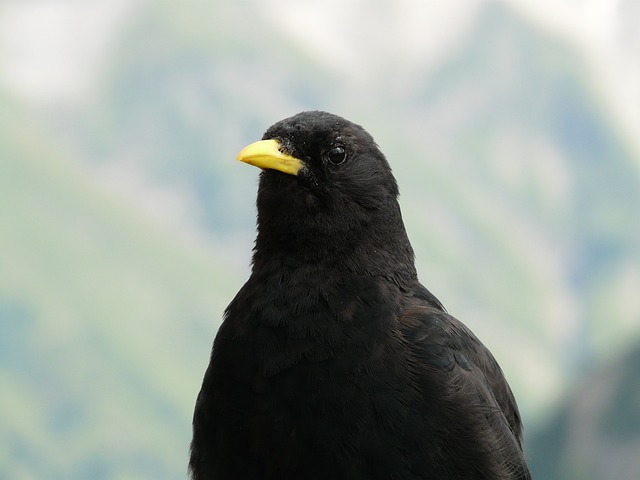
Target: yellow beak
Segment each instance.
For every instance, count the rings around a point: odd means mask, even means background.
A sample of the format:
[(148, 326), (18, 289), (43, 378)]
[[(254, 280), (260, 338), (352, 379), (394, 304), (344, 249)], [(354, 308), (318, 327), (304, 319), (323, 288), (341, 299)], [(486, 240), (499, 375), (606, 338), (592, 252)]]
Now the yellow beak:
[(274, 169), (292, 175), (296, 175), (306, 165), (299, 159), (282, 152), (280, 144), (277, 140), (263, 140), (251, 144), (243, 149), (237, 156), (237, 160), (244, 162), (262, 169)]

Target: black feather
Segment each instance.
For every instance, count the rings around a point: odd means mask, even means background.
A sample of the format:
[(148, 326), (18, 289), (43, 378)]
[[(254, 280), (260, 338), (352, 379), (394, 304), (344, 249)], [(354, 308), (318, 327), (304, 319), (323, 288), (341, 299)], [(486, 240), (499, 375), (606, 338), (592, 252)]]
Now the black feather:
[(225, 319), (217, 335), (194, 413), (190, 468), (193, 480), (258, 479), (298, 480), (311, 479), (530, 479), (522, 451), (522, 427), (515, 399), (494, 357), (462, 323), (446, 313), (437, 298), (418, 282), (414, 262), (414, 254), (405, 231), (397, 199), (398, 187), (385, 158), (364, 128), (325, 112), (304, 112), (269, 127), (264, 139), (276, 139), (286, 152), (304, 161), (306, 167), (295, 176), (271, 170), (262, 171), (257, 199), (258, 229), (251, 276), (226, 310)]

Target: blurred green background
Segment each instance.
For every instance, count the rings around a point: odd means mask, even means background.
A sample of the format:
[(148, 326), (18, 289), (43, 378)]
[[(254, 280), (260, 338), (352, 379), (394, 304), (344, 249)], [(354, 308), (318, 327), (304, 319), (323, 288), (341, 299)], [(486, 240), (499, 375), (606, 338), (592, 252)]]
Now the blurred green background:
[(235, 154), (277, 120), (306, 109), (325, 109), (366, 126), (388, 157), (401, 186), (401, 203), (423, 283), (494, 352), (515, 392), (524, 416), (529, 461), (536, 479), (637, 479), (640, 463), (640, 225), (640, 3), (634, 0), (573, 2), (464, 0), (446, 5), (440, 1), (199, 0), (7, 0), (0, 5), (0, 479), (186, 479), (191, 414), (222, 311), (248, 275), (254, 229), (257, 171), (234, 161)]

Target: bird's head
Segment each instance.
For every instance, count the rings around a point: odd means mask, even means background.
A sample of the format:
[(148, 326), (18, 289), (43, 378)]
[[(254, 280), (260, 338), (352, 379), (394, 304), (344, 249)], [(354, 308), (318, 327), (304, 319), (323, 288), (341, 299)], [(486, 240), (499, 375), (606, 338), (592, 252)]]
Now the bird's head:
[(372, 138), (363, 128), (340, 117), (325, 112), (314, 111), (300, 113), (275, 124), (266, 131), (262, 140), (248, 146), (240, 152), (237, 159), (263, 169), (261, 180), (261, 189), (271, 189), (273, 194), (277, 194), (279, 189), (285, 189), (286, 200), (288, 204), (299, 202), (308, 210), (304, 214), (313, 214), (314, 210), (338, 206), (349, 209), (351, 204), (373, 209), (396, 197), (398, 193), (397, 185), (387, 161)]
[(269, 247), (279, 246), (290, 251), (302, 248), (311, 251), (350, 251), (367, 248), (370, 255), (392, 248), (409, 252), (410, 262), (413, 263), (413, 254), (407, 239), (397, 201), (398, 187), (387, 161), (373, 139), (362, 127), (340, 117), (326, 112), (313, 111), (300, 113), (275, 124), (268, 129), (261, 140), (243, 149), (238, 156), (239, 160), (262, 169), (257, 201), (258, 215), (258, 238), (256, 242), (256, 252)]

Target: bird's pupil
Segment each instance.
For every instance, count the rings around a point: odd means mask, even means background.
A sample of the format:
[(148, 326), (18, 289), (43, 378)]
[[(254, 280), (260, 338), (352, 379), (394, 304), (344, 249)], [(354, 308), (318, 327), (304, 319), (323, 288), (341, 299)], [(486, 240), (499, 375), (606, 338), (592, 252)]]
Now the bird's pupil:
[(331, 163), (335, 165), (342, 163), (346, 158), (346, 152), (343, 146), (337, 146), (330, 149), (328, 153), (328, 158)]

